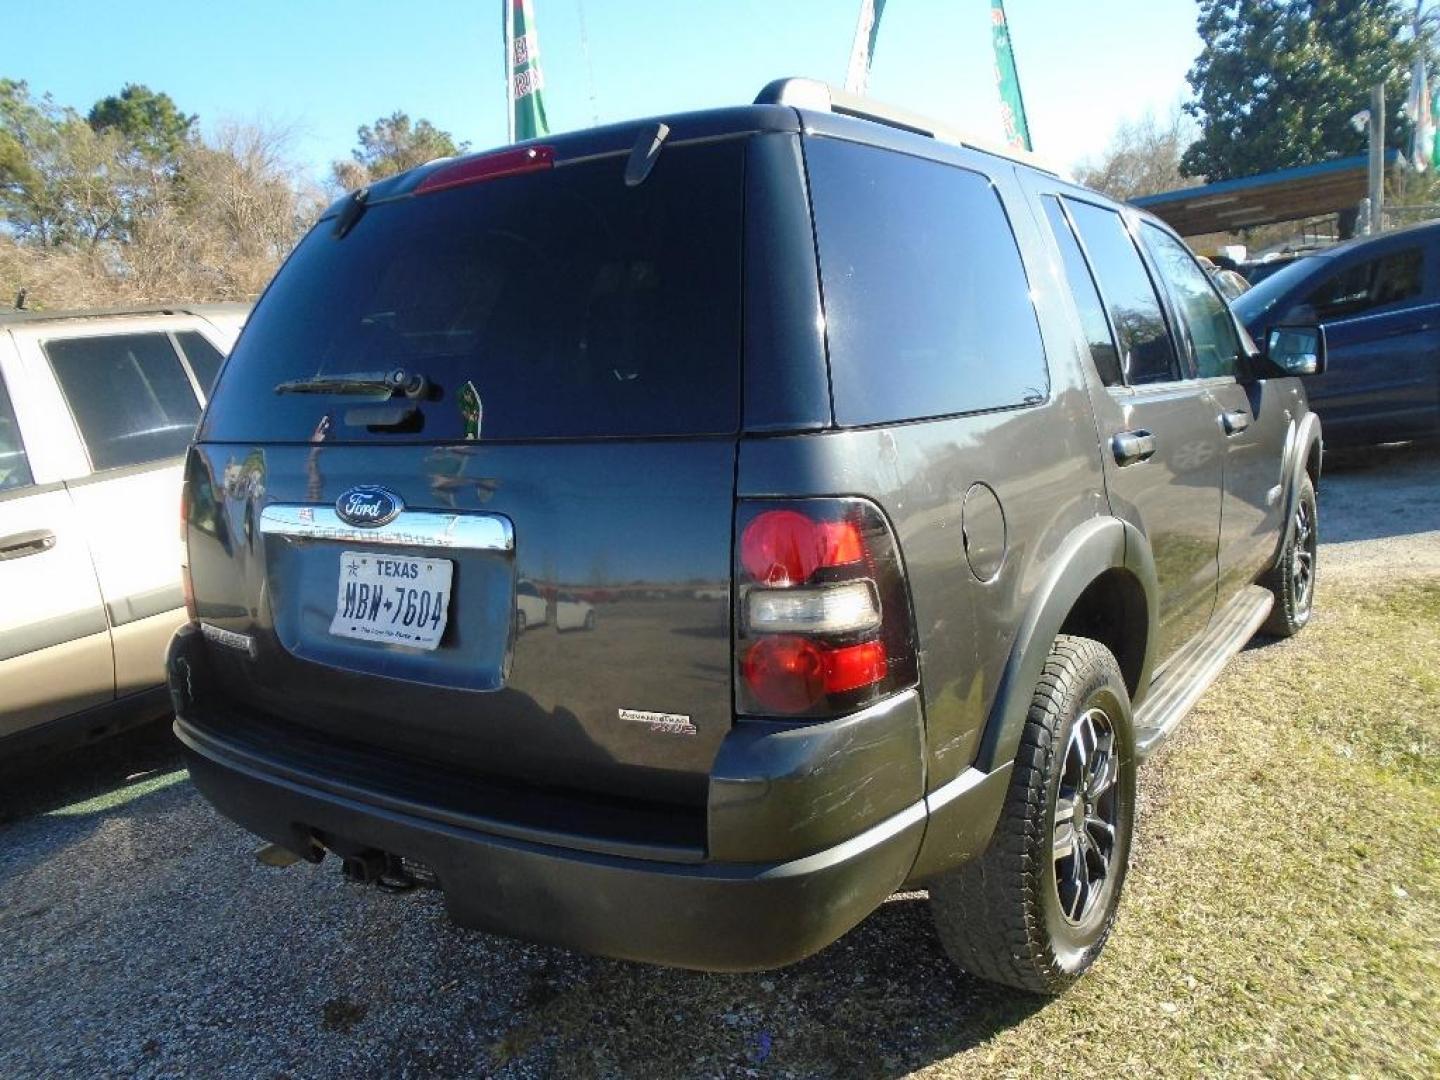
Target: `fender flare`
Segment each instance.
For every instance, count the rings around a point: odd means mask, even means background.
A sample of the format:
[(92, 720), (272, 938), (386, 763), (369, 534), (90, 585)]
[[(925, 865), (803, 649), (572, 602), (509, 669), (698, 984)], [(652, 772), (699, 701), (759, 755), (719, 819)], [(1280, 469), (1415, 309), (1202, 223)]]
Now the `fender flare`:
[(1036, 588), (1012, 644), (977, 753), (975, 766), (988, 773), (1014, 760), (1033, 696), (1052, 644), (1079, 598), (1100, 575), (1115, 569), (1125, 569), (1137, 578), (1145, 594), (1147, 613), (1146, 643), (1133, 706), (1143, 700), (1154, 664), (1158, 635), (1158, 581), (1149, 542), (1134, 524), (1112, 516), (1090, 519), (1067, 536), (1043, 582)]
[(1314, 412), (1307, 411), (1298, 421), (1292, 424), (1287, 438), (1281, 472), (1282, 493), (1281, 500), (1281, 523), (1275, 549), (1266, 568), (1273, 567), (1290, 540), (1294, 525), (1294, 512), (1301, 481), (1312, 449), (1319, 446), (1323, 466), (1323, 435), (1320, 419)]

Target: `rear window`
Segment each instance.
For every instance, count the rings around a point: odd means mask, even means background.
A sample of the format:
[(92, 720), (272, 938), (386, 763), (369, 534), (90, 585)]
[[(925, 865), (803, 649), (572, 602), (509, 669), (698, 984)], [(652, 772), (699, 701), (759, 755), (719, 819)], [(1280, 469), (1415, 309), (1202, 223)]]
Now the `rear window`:
[(835, 140), (816, 138), (805, 143), (821, 266), (835, 414), (840, 425), (855, 426), (1007, 407), (1043, 400), (1048, 392), (1048, 378), (1037, 318), (1013, 233), (997, 195), (985, 176), (959, 167)]
[(32, 483), (33, 479), (13, 408), (3, 378), (0, 378), (0, 493), (28, 486)]
[(176, 334), (177, 340), (202, 391), (207, 394), (211, 391), (224, 359), (223, 355), (200, 333), (193, 331), (184, 331)]
[[(303, 241), (252, 315), (209, 412), (204, 439), (301, 441), (320, 431), (329, 440), (504, 440), (734, 433), (739, 425), (740, 314), (743, 140), (662, 151), (649, 178), (635, 188), (624, 185), (625, 156), (376, 203), (340, 240), (325, 220)], [(364, 397), (275, 392), (280, 382), (398, 370), (423, 374), (434, 388), (409, 426), (372, 432), (365, 423), (376, 411)]]
[(50, 340), (43, 346), (81, 434), (93, 468), (97, 471), (136, 465), (177, 457), (185, 453), (200, 415), (200, 404), (168, 334), (160, 333), (136, 334)]

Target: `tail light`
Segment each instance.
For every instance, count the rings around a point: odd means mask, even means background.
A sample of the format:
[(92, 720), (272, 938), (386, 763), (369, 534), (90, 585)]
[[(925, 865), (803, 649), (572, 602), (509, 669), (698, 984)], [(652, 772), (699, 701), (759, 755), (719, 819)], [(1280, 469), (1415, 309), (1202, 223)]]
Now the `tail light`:
[(916, 683), (917, 671), (909, 597), (895, 539), (878, 508), (862, 499), (838, 498), (788, 501), (743, 500), (737, 516), (735, 681), (738, 712), (742, 715), (823, 718), (855, 710)]
[(551, 169), (554, 164), (554, 150), (551, 146), (540, 145), (463, 158), (439, 168), (425, 177), (415, 188), (416, 195), (445, 190), (474, 183)]
[(188, 478), (182, 480), (180, 502), (180, 540), (181, 560), (180, 571), (182, 590), (187, 617), (192, 622), (197, 621), (197, 612), (191, 575), (189, 566), (188, 541), (188, 527), (190, 504), (190, 486)]

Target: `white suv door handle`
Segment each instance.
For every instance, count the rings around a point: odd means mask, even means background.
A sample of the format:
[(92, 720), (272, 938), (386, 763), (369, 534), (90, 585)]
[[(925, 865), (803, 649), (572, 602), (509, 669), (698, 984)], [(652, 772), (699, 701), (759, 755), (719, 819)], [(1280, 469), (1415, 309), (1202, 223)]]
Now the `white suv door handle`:
[(15, 559), (44, 552), (53, 548), (57, 542), (55, 534), (47, 529), (38, 529), (8, 535), (0, 538), (0, 561)]

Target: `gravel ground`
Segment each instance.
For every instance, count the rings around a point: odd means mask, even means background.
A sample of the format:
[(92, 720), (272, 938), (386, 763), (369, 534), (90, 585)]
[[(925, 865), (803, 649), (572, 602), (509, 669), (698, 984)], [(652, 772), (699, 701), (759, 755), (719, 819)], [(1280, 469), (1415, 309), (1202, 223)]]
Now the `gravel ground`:
[[(802, 1033), (832, 1075), (898, 1075), (939, 1062), (1026, 1018), (1038, 1004), (989, 989), (951, 970), (941, 958), (920, 896), (898, 896), (834, 947), (785, 971), (751, 976), (696, 975), (609, 961), (458, 930), (446, 923), (438, 896), (422, 892), (397, 897), (344, 884), (334, 863), (276, 869), (255, 862), (256, 841), (215, 814), (188, 784), (166, 730), (143, 730), (43, 765), (29, 764), (0, 776), (0, 1076), (117, 1076), (552, 1075), (760, 1075), (774, 1041)], [(1333, 463), (1322, 487), (1323, 573), (1338, 579), (1440, 573), (1440, 450), (1401, 450)], [(830, 1015), (862, 1016), (872, 1007), (874, 1024), (824, 1025)]]
[(1320, 537), (1325, 544), (1320, 573), (1338, 578), (1440, 575), (1440, 446), (1387, 448), (1326, 458), (1320, 493)]

